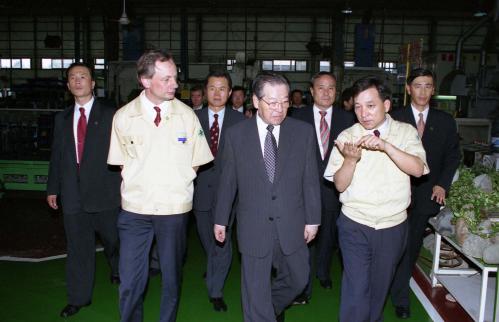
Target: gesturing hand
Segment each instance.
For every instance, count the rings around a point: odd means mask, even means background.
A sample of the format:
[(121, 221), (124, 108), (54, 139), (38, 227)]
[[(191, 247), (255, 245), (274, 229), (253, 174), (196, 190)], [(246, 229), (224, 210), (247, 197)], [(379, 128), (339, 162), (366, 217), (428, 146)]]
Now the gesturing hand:
[(357, 145), (353, 143), (346, 142), (344, 143), (340, 141), (336, 140), (335, 143), (341, 153), (345, 159), (356, 161), (357, 161), (361, 158), (361, 154), (362, 152), (360, 146)]

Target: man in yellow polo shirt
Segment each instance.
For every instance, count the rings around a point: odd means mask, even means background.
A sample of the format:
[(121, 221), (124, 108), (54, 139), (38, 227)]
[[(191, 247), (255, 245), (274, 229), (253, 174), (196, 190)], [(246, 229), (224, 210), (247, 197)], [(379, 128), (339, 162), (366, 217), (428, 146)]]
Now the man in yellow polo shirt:
[(122, 208), (118, 221), (118, 226), (120, 241), (120, 313), (122, 322), (139, 322), (143, 320), (143, 295), (148, 277), (149, 250), (154, 237), (156, 238), (162, 276), (162, 294), (160, 312), (160, 322), (175, 322), (180, 286), (182, 265), (186, 244), (187, 213), (192, 209), (193, 189), (193, 182), (198, 167), (211, 161), (213, 157), (198, 119), (192, 109), (175, 98), (177, 86), (177, 68), (171, 56), (158, 50), (152, 50), (142, 55), (137, 64), (139, 80), (144, 89), (138, 97), (120, 109), (114, 116), (108, 163), (122, 166), (122, 184), (121, 188)]
[(391, 104), (391, 92), (381, 80), (373, 77), (358, 79), (353, 85), (354, 109), (359, 122), (341, 133), (335, 143), (335, 147), (324, 175), (326, 179), (333, 181), (340, 194), (340, 201), (343, 205), (337, 224), (340, 248), (342, 252), (344, 268), (341, 293), (340, 322), (373, 321), (381, 321), (384, 304), (396, 266), (405, 248), (407, 229), (407, 209), (410, 203), (410, 176), (418, 177), (429, 172), (426, 162), (425, 152), (416, 130), (411, 125), (393, 120), (387, 113)]

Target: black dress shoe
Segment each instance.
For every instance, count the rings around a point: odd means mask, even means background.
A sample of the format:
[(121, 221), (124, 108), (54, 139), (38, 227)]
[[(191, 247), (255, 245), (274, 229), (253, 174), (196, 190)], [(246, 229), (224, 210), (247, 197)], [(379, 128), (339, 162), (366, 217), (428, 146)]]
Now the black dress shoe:
[(332, 281), (329, 279), (325, 279), (327, 280), (319, 280), (321, 287), (323, 287), (325, 289), (332, 289)]
[(408, 319), (410, 316), (410, 311), (409, 307), (403, 306), (396, 306), (395, 309), (396, 316), (401, 319)]
[(111, 284), (114, 284), (119, 285), (120, 283), (120, 277), (117, 275), (112, 275), (111, 274), (110, 279)]
[(227, 306), (223, 299), (223, 297), (218, 297), (220, 298), (210, 298), (210, 301), (213, 305), (214, 310), (218, 312), (223, 311), (227, 311)]
[(285, 322), (285, 311), (283, 311), (278, 315), (276, 317), (276, 322)]
[(305, 292), (304, 292), (299, 295), (293, 300), (292, 305), (305, 305), (309, 303), (310, 297), (305, 294)]
[(91, 304), (90, 303), (80, 306), (73, 305), (69, 304), (64, 307), (60, 314), (60, 316), (64, 318), (69, 317), (78, 313), (80, 309), (84, 306), (87, 306)]

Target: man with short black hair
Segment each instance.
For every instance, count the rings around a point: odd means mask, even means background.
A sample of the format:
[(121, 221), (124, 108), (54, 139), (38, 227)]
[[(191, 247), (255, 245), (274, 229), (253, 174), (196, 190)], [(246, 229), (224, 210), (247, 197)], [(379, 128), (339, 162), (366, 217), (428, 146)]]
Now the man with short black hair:
[(430, 173), (420, 178), (411, 178), (412, 192), (412, 201), (409, 209), (408, 220), (409, 230), (406, 250), (396, 272), (391, 290), (392, 303), (395, 307), (397, 317), (405, 319), (410, 317), (409, 282), (421, 248), (425, 230), (429, 218), (436, 215), (444, 204), (454, 175), (459, 165), (460, 157), (459, 140), (455, 121), (452, 116), (443, 111), (430, 107), (430, 101), (435, 89), (435, 76), (430, 70), (420, 68), (412, 70), (407, 79), (406, 89), (411, 98), (410, 106), (391, 112), (393, 118), (402, 122), (406, 122), (416, 128), (420, 136), (426, 152)]
[(194, 111), (199, 110), (203, 108), (203, 101), (204, 97), (203, 88), (201, 85), (194, 85), (190, 90), (190, 105)]
[(95, 235), (97, 231), (104, 247), (104, 252), (111, 268), (111, 282), (116, 285), (120, 282), (118, 268), (119, 241), (116, 225), (120, 202), (119, 188), (121, 180), (119, 167), (110, 168), (106, 163), (113, 116), (116, 108), (98, 100), (92, 95), (95, 84), (90, 66), (80, 62), (71, 64), (67, 71), (67, 86), (74, 98), (74, 104), (56, 115), (54, 134), (47, 186), (47, 202), (51, 208), (57, 209), (62, 205), (67, 246), (66, 278), (68, 303), (59, 315), (64, 318), (74, 315), (83, 307), (91, 304), (95, 271)]
[(220, 157), (218, 151), (223, 144), (227, 129), (238, 122), (244, 120), (244, 115), (226, 106), (231, 90), (231, 79), (229, 73), (216, 71), (208, 74), (205, 84), (205, 91), (207, 98), (207, 107), (196, 112), (215, 160), (200, 167), (195, 185), (193, 208), (197, 223), (198, 233), (207, 257), (206, 282), (209, 297), (215, 311), (227, 311), (227, 306), (223, 297), (223, 290), (232, 260), (232, 241), (228, 237), (224, 243), (217, 243), (213, 235), (214, 214), (213, 212), (214, 202), (220, 170)]
[[(316, 274), (321, 286), (326, 289), (332, 289), (331, 273), (331, 263), (333, 251), (337, 246), (336, 239), (336, 223), (340, 210), (340, 204), (338, 198), (338, 192), (335, 188), (333, 183), (323, 177), (324, 171), (327, 165), (337, 136), (345, 129), (354, 124), (353, 114), (345, 112), (340, 106), (333, 106), (336, 95), (336, 78), (331, 72), (319, 72), (311, 78), (310, 91), (314, 100), (313, 106), (301, 108), (294, 113), (293, 117), (304, 121), (314, 126), (316, 137), (317, 152), (316, 157), (320, 176), (321, 196), (321, 224), (315, 244), (315, 258), (311, 261), (315, 262)], [(312, 277), (310, 282), (305, 293), (301, 297), (296, 299), (297, 304), (307, 303), (311, 296)]]
[(337, 222), (339, 242), (344, 266), (341, 289), (340, 322), (383, 321), (383, 308), (396, 267), (404, 251), (407, 232), (407, 210), (411, 197), (410, 176), (418, 177), (428, 173), (424, 148), (415, 129), (406, 123), (395, 121), (387, 114), (391, 106), (391, 91), (381, 80), (373, 77), (364, 77), (353, 84), (354, 109), (359, 122), (344, 131), (339, 135), (324, 175), (326, 179), (333, 181), (340, 194), (341, 213)]
[(243, 87), (239, 86), (235, 86), (232, 88), (232, 92), (230, 98), (232, 106), (232, 110), (233, 109), (241, 113), (244, 113), (245, 109), (245, 105), (246, 95), (245, 90)]

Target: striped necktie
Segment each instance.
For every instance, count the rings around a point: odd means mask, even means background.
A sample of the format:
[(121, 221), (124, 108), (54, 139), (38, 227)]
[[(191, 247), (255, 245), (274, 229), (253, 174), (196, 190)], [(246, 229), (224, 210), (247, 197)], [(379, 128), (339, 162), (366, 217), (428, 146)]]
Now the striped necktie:
[(330, 132), (329, 127), (325, 118), (328, 112), (324, 111), (319, 111), (319, 112), (321, 116), (320, 123), (320, 134), (321, 142), (323, 150), (323, 159), (324, 159), (328, 151), (329, 139)]

